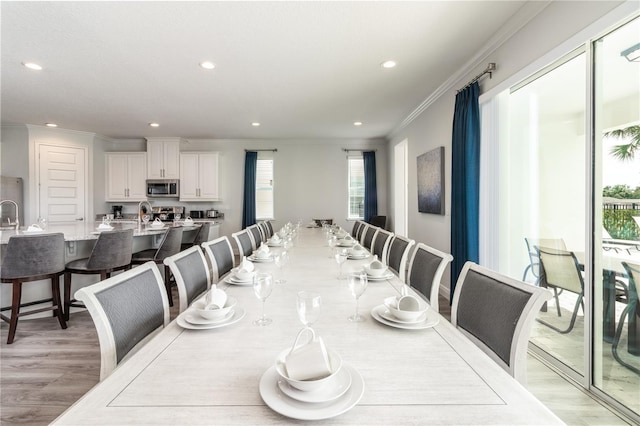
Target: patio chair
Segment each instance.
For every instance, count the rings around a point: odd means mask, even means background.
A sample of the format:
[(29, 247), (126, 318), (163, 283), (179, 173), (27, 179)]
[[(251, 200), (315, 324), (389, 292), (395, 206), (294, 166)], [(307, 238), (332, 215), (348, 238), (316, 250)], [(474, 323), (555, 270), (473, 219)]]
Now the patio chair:
[[(640, 306), (638, 293), (636, 284), (640, 278), (640, 265), (623, 261), (622, 264), (627, 273), (629, 280), (628, 288), (629, 290), (629, 297), (627, 305), (620, 316), (614, 339), (612, 343), (612, 353), (616, 361), (636, 374), (640, 375), (640, 369), (622, 360), (618, 353), (618, 348), (622, 331), (626, 320), (628, 317), (627, 326), (630, 328), (629, 339), (636, 339), (636, 343), (640, 337), (638, 334), (638, 329), (637, 325), (640, 321)], [(636, 356), (640, 354), (635, 354)]]
[(566, 246), (563, 239), (551, 239), (547, 238), (541, 239), (529, 238), (525, 238), (525, 241), (530, 262), (524, 270), (522, 281), (526, 281), (528, 272), (531, 272), (535, 280), (536, 286), (539, 282), (540, 276), (540, 270), (538, 254), (534, 246), (546, 247), (563, 250), (566, 250)]

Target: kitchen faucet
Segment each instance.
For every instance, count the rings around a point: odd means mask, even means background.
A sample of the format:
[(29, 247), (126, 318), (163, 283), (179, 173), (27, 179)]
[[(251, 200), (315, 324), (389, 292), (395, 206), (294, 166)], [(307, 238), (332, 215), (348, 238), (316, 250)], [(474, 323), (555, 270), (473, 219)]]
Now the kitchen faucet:
[(142, 217), (143, 213), (142, 212), (142, 208), (143, 204), (147, 204), (148, 208), (144, 214), (152, 215), (152, 208), (150, 203), (146, 200), (143, 200), (139, 202), (138, 209), (138, 223), (141, 224), (142, 222)]
[[(11, 203), (14, 205), (16, 218), (15, 219), (15, 229), (18, 230), (20, 225), (19, 224), (19, 209), (18, 205), (15, 201), (9, 199), (0, 201), (0, 209), (3, 204), (7, 203)], [(10, 219), (8, 217), (9, 225), (11, 225)]]

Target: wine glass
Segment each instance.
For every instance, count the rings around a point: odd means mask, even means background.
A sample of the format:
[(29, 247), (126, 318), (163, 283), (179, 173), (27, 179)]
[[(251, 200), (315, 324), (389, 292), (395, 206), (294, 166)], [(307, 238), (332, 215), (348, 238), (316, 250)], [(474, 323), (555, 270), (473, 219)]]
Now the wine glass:
[(307, 291), (301, 291), (297, 293), (297, 312), (300, 320), (307, 328), (317, 321), (321, 311), (321, 297), (319, 293)]
[(329, 256), (330, 258), (333, 257), (334, 251), (335, 246), (336, 248), (337, 242), (337, 237), (334, 235), (330, 233), (328, 233), (327, 237), (328, 245), (330, 249), (330, 253)]
[(360, 322), (364, 321), (364, 317), (358, 314), (358, 304), (360, 296), (363, 294), (367, 286), (368, 282), (366, 273), (361, 272), (359, 273), (354, 273), (349, 275), (348, 280), (348, 286), (351, 292), (356, 300), (356, 306), (354, 315), (348, 317), (349, 321), (354, 322)]
[(262, 326), (266, 326), (272, 323), (272, 319), (265, 316), (265, 301), (270, 295), (272, 291), (273, 287), (273, 279), (271, 274), (267, 273), (255, 273), (253, 281), (253, 286), (254, 292), (259, 299), (262, 300), (262, 316), (258, 319), (253, 322), (254, 325)]
[(280, 253), (274, 257), (274, 261), (276, 265), (280, 271), (280, 279), (276, 280), (275, 283), (278, 284), (283, 284), (287, 282), (284, 278), (284, 267), (288, 261), (289, 257), (288, 252), (285, 250)]
[(343, 278), (342, 271), (342, 266), (345, 262), (347, 260), (347, 256), (348, 254), (346, 249), (337, 249), (335, 253), (334, 257), (339, 266), (339, 272), (338, 279), (342, 279)]
[(145, 226), (147, 226), (150, 220), (150, 215), (148, 214), (143, 214), (142, 216), (142, 220)]
[(181, 214), (179, 213), (175, 213), (174, 216), (174, 224), (177, 224), (179, 221), (181, 217)]

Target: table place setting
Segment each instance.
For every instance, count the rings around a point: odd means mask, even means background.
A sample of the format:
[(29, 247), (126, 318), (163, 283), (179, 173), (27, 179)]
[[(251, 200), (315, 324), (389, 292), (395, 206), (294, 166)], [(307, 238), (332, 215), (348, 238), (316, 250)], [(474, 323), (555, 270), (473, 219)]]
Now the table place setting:
[(255, 273), (255, 268), (254, 264), (245, 257), (243, 257), (243, 260), (238, 267), (232, 269), (230, 274), (228, 274), (224, 281), (232, 285), (247, 286), (252, 286)]
[[(298, 333), (292, 347), (284, 350), (277, 357), (274, 364), (261, 377), (259, 385), (260, 394), (264, 402), (273, 410), (287, 417), (303, 420), (317, 420), (331, 418), (346, 412), (357, 404), (364, 394), (364, 380), (355, 368), (345, 363), (337, 352), (327, 348), (322, 338), (311, 328), (307, 326)], [(305, 343), (301, 343), (301, 339), (306, 333), (309, 337)], [(299, 312), (306, 312), (300, 309), (300, 302), (298, 306)], [(317, 315), (317, 311), (312, 311), (311, 315)]]
[(352, 247), (357, 244), (357, 242), (351, 235), (347, 234), (342, 238), (338, 238), (338, 244), (336, 244), (340, 247)]
[(260, 247), (251, 254), (248, 258), (250, 261), (257, 262), (273, 262), (273, 254), (271, 253), (267, 244), (261, 243)]
[(281, 247), (283, 244), (283, 240), (277, 233), (267, 240), (267, 245), (270, 247)]
[(430, 328), (438, 324), (439, 318), (437, 312), (433, 311), (426, 302), (412, 295), (404, 295), (400, 296), (393, 296), (385, 298), (383, 304), (375, 307), (371, 310), (371, 316), (379, 322), (386, 325), (397, 328), (415, 330)]
[(228, 296), (223, 290), (218, 289), (216, 285), (212, 285), (211, 289), (205, 293), (203, 297), (196, 301), (175, 319), (180, 327), (187, 329), (212, 329), (227, 326), (235, 323), (239, 321), (246, 315), (245, 309), (237, 307), (237, 299)]
[(159, 219), (161, 218), (156, 218), (155, 220), (151, 222), (148, 226), (151, 228), (156, 229), (161, 229), (165, 227), (165, 224)]
[(370, 255), (368, 251), (363, 247), (359, 244), (354, 244), (348, 251), (347, 258), (353, 260), (360, 260), (368, 258)]
[(363, 267), (369, 281), (385, 281), (394, 277), (394, 274), (388, 270), (388, 268), (385, 264), (378, 260), (377, 255), (374, 255), (373, 261), (367, 265)]

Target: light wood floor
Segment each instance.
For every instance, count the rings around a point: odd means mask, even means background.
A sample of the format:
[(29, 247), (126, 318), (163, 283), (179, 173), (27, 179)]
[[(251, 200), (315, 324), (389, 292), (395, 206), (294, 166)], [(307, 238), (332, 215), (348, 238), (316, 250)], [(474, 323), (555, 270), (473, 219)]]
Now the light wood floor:
[[(52, 318), (24, 320), (19, 323), (15, 342), (11, 345), (6, 345), (8, 326), (4, 321), (0, 327), (0, 424), (44, 425), (52, 421), (99, 381), (99, 344), (92, 320), (87, 312), (72, 313), (67, 330), (61, 330), (56, 320)], [(627, 424), (586, 394), (530, 356), (528, 362), (528, 388), (568, 425), (622, 425)], [(441, 300), (440, 305), (448, 317), (448, 301)], [(176, 314), (175, 307), (172, 311), (172, 319)]]

